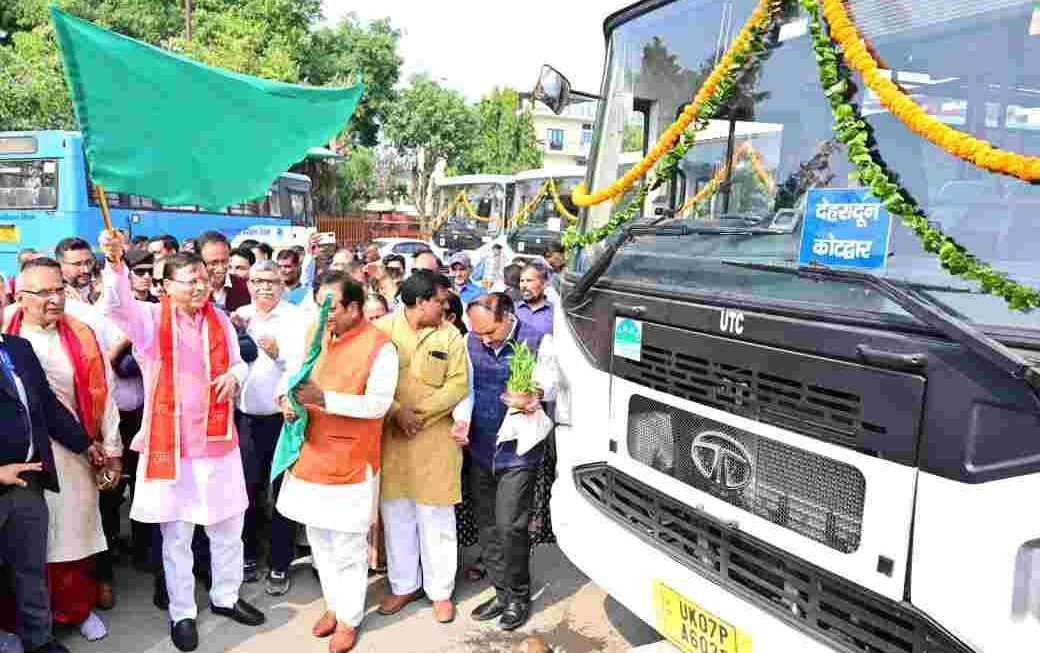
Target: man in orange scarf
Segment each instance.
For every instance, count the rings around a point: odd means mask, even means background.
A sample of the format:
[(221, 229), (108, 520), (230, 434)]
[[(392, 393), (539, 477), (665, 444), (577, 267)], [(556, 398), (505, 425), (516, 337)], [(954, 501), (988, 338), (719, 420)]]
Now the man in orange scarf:
[(106, 635), (105, 626), (92, 610), (99, 592), (92, 574), (95, 555), (107, 549), (100, 518), (96, 470), (103, 465), (110, 478), (118, 482), (121, 470), (122, 445), (118, 430), (119, 416), (111, 391), (111, 377), (106, 358), (91, 327), (64, 312), (66, 299), (60, 264), (50, 258), (38, 258), (29, 262), (18, 277), (18, 304), (8, 308), (6, 332), (29, 340), (44, 369), (48, 382), (57, 397), (80, 421), (93, 443), (86, 453), (74, 453), (57, 441), (51, 442), (61, 493), (45, 492), (51, 518), (47, 550), (49, 589), (54, 620), (58, 623), (79, 625), (83, 635), (92, 641)]
[(179, 650), (190, 651), (198, 647), (191, 541), (197, 524), (205, 527), (209, 539), (212, 565), (211, 611), (252, 627), (266, 620), (260, 611), (239, 598), (244, 559), (242, 536), (244, 514), (248, 504), (244, 475), (231, 406), (249, 367), (241, 360), (236, 333), (227, 316), (210, 302), (210, 279), (206, 266), (198, 255), (183, 252), (165, 259), (164, 296), (159, 305), (135, 300), (121, 252), (125, 246), (117, 237), (106, 233), (99, 240), (111, 257), (102, 275), (103, 289), (97, 305), (131, 340), (143, 375), (145, 390), (144, 425), (130, 447), (142, 454), (137, 468), (138, 482), (130, 516), (137, 521), (159, 524), (163, 541), (162, 552), (171, 623), (171, 638)]

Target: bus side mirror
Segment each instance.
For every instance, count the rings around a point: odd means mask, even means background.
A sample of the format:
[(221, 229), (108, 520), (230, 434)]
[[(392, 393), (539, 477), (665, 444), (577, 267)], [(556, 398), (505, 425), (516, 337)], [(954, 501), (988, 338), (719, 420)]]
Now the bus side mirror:
[(551, 66), (543, 64), (538, 81), (532, 93), (532, 98), (542, 102), (558, 115), (570, 104), (571, 97), (571, 84), (564, 75)]

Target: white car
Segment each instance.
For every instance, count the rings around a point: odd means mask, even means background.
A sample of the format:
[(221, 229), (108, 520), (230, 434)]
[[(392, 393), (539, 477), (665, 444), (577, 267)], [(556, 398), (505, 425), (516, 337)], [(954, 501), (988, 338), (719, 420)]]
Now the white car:
[(379, 248), (380, 257), (384, 258), (391, 254), (401, 255), (405, 258), (408, 272), (411, 270), (414, 254), (419, 251), (426, 250), (431, 250), (441, 261), (446, 263), (444, 250), (428, 241), (411, 238), (390, 237), (373, 239), (370, 242)]

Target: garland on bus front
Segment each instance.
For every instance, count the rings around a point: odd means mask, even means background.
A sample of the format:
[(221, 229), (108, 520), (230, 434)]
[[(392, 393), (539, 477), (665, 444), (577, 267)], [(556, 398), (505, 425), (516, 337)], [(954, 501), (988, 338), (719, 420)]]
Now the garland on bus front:
[(752, 14), (690, 104), (686, 106), (680, 118), (668, 129), (648, 155), (620, 180), (611, 185), (608, 193), (603, 191), (588, 195), (584, 192), (584, 184), (579, 184), (572, 193), (572, 201), (579, 206), (588, 206), (612, 199), (620, 200), (635, 180), (645, 175), (650, 167), (656, 165), (654, 178), (641, 184), (639, 192), (622, 210), (615, 212), (605, 224), (580, 234), (575, 227), (568, 227), (561, 239), (565, 247), (587, 246), (601, 241), (637, 214), (651, 189), (656, 189), (676, 176), (679, 164), (687, 152), (694, 144), (698, 134), (708, 126), (709, 121), (727, 101), (738, 85), (737, 76), (760, 53), (765, 51), (764, 35), (786, 0), (760, 0)]
[[(852, 102), (856, 90), (848, 69), (841, 63), (840, 58), (849, 59), (849, 50), (840, 51), (831, 36), (824, 32), (819, 0), (801, 0), (801, 4), (810, 16), (810, 34), (819, 69), (821, 83), (830, 102), (835, 121), (833, 128), (838, 139), (846, 144), (849, 161), (857, 168), (858, 181), (869, 188), (870, 193), (880, 200), (889, 212), (901, 218), (902, 222), (916, 234), (926, 251), (938, 256), (942, 267), (952, 275), (979, 282), (983, 292), (1002, 296), (1013, 310), (1027, 311), (1040, 306), (1040, 291), (1009, 279), (1006, 273), (994, 270), (990, 265), (968, 252), (964, 247), (931, 223), (904, 187), (900, 185), (884, 163), (869, 125), (862, 117), (859, 107)], [(830, 35), (836, 33), (834, 26), (830, 25)], [(850, 47), (847, 40), (841, 47)], [(831, 0), (822, 0), (826, 6)]]
[(570, 212), (563, 203), (557, 186), (554, 178), (549, 177), (540, 187), (539, 190), (534, 197), (521, 208), (512, 218), (512, 224), (515, 226), (520, 226), (526, 223), (530, 213), (540, 204), (547, 194), (551, 195), (557, 212), (563, 217), (567, 219), (569, 225), (576, 224), (578, 217)]

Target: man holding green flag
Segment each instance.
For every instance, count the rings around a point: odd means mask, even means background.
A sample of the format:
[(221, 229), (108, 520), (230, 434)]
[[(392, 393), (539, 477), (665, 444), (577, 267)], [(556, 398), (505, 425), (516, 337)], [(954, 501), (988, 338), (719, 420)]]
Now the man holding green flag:
[[(363, 314), (364, 290), (346, 271), (331, 270), (317, 279), (325, 320), (317, 322), (305, 340), (312, 345), (302, 374), (295, 374), (279, 394), (286, 420), (272, 466), (272, 476), (285, 473), (276, 509), (290, 520), (305, 524), (327, 609), (311, 631), (317, 637), (331, 637), (330, 653), (345, 653), (354, 647), (364, 611), (368, 569), (367, 536), (374, 519), (379, 492), (383, 420), (394, 399), (398, 377), (398, 354), (388, 336), (368, 323)], [(315, 331), (322, 330), (320, 352), (314, 347)], [(306, 416), (302, 435), (297, 424)]]

